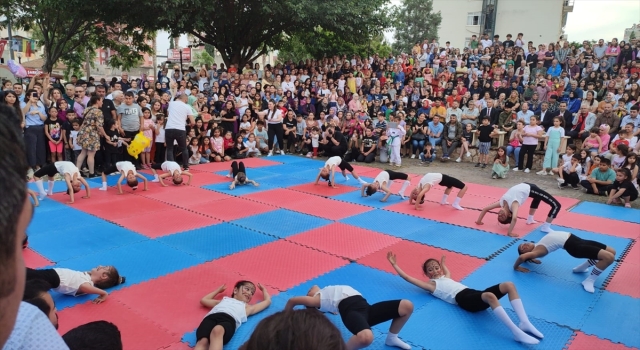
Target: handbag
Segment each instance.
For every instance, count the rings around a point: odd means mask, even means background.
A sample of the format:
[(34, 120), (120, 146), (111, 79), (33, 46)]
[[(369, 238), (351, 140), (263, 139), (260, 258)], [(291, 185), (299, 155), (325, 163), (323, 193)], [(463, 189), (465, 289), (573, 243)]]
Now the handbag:
[(422, 141), (426, 139), (426, 135), (425, 135), (422, 133), (416, 133), (412, 135), (412, 138), (413, 140)]

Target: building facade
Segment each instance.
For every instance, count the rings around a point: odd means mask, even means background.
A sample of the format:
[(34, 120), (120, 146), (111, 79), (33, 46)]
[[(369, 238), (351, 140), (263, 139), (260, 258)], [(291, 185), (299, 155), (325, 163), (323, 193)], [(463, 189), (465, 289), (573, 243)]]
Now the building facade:
[(630, 28), (626, 28), (624, 32), (623, 40), (626, 42), (631, 42), (629, 41), (635, 40), (637, 43), (640, 39), (640, 24), (633, 24)]
[(440, 11), (442, 19), (438, 32), (441, 44), (450, 40), (452, 47), (462, 47), (467, 45), (473, 34), (479, 37), (486, 32), (491, 37), (497, 34), (503, 41), (507, 34), (512, 34), (514, 40), (518, 33), (523, 33), (525, 41), (532, 41), (536, 44), (556, 42), (563, 33), (568, 14), (573, 11), (573, 0), (541, 0), (535, 1), (513, 0), (433, 0), (433, 8), (435, 12)]

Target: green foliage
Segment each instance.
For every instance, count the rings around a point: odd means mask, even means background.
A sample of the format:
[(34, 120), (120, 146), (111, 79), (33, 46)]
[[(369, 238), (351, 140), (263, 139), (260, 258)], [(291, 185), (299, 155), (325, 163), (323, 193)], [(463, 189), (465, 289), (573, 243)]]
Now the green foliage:
[(631, 31), (630, 35), (629, 36), (629, 40), (637, 39), (636, 38), (636, 36), (635, 31)]
[(433, 12), (433, 0), (403, 0), (402, 5), (394, 10), (393, 14), (395, 33), (395, 41), (392, 48), (396, 51), (409, 53), (415, 44), (424, 40), (438, 39), (438, 29), (442, 20), (440, 12), (436, 13)]
[(192, 58), (192, 64), (191, 64), (194, 68), (198, 69), (202, 66), (206, 65), (210, 66), (214, 63), (214, 59), (206, 50), (194, 52), (195, 53)]

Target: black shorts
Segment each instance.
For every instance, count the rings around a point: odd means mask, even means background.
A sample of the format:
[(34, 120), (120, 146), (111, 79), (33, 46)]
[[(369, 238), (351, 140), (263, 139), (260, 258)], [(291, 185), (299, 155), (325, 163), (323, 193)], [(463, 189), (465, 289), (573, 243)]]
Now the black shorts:
[(353, 172), (354, 169), (353, 168), (348, 162), (343, 159), (339, 165), (338, 166), (342, 171), (346, 170), (350, 172)]
[(471, 288), (467, 288), (459, 292), (455, 297), (457, 304), (463, 309), (470, 312), (477, 312), (485, 310), (491, 306), (482, 300), (482, 293), (488, 292), (493, 294), (498, 298), (496, 299), (501, 299), (505, 294), (501, 292), (499, 288), (499, 284), (487, 288), (483, 291), (479, 291)]
[[(51, 163), (42, 167), (36, 171), (34, 172), (33, 176), (37, 178), (41, 178), (45, 176), (45, 175), (51, 178), (53, 178), (58, 172), (57, 167), (56, 169), (55, 163)], [(54, 179), (49, 179), (52, 180)]]
[(598, 254), (600, 250), (606, 250), (606, 245), (595, 241), (582, 239), (572, 234), (571, 234), (565, 243), (563, 247), (567, 252), (567, 253), (573, 257), (581, 259), (589, 259), (598, 260)]
[(442, 179), (439, 185), (442, 186), (449, 188), (453, 188), (451, 187), (457, 188), (461, 190), (465, 187), (465, 184), (461, 181), (445, 174), (442, 174)]
[(60, 285), (60, 278), (58, 274), (55, 270), (51, 269), (44, 269), (38, 270), (27, 268), (26, 273), (26, 281), (37, 279), (43, 280), (47, 282), (52, 288), (58, 288)]
[(371, 306), (361, 295), (356, 295), (344, 299), (339, 303), (338, 307), (341, 318), (344, 325), (352, 334), (357, 335), (361, 330), (369, 329), (373, 326), (399, 317), (398, 309), (401, 300), (382, 301)]
[(385, 170), (389, 175), (389, 179), (390, 181), (397, 180), (408, 180), (408, 175), (404, 173), (392, 171), (393, 170)]
[(226, 313), (218, 312), (219, 313), (214, 313), (207, 316), (202, 320), (196, 331), (196, 341), (199, 341), (201, 339), (206, 338), (210, 340), (210, 335), (214, 327), (219, 325), (224, 328), (223, 344), (227, 344), (233, 336), (236, 330), (236, 323), (235, 319)]

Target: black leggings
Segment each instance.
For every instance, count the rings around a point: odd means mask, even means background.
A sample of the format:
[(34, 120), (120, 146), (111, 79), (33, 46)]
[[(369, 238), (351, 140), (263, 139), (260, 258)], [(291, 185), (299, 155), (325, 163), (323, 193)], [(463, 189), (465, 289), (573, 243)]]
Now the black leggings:
[(52, 288), (58, 288), (60, 285), (60, 278), (56, 271), (52, 269), (46, 269), (38, 270), (27, 268), (26, 271), (26, 281), (38, 279), (46, 281)]
[(580, 259), (587, 259), (598, 260), (598, 254), (600, 250), (606, 250), (606, 245), (602, 243), (590, 240), (585, 240), (571, 234), (565, 243), (563, 247), (567, 252), (570, 256)]
[(397, 180), (408, 180), (408, 175), (404, 173), (397, 172), (390, 170), (385, 170), (389, 175), (389, 179), (390, 181)]
[(466, 186), (463, 182), (458, 179), (455, 178), (447, 175), (446, 174), (442, 174), (442, 179), (439, 184), (441, 186), (448, 188), (448, 189), (453, 188), (457, 188), (461, 190), (465, 188)]
[(564, 170), (562, 170), (563, 174), (563, 179), (565, 180), (565, 184), (573, 186), (577, 186), (579, 184), (580, 180), (578, 175), (577, 172), (569, 173), (568, 173)]
[[(57, 167), (56, 169), (55, 163), (51, 163), (41, 167), (41, 168), (34, 172), (33, 176), (36, 178), (41, 178), (45, 176), (45, 175), (51, 178), (53, 178), (58, 172)], [(52, 180), (54, 179), (49, 179)]]
[(338, 308), (342, 321), (346, 328), (354, 335), (358, 334), (361, 330), (369, 329), (373, 326), (399, 317), (398, 311), (401, 300), (384, 301), (371, 305), (361, 295), (356, 295), (344, 299), (339, 303)]
[(113, 173), (118, 172), (118, 170), (115, 164), (113, 164), (103, 170), (103, 174), (108, 175)]
[(556, 218), (561, 208), (561, 204), (552, 196), (548, 193), (537, 186), (533, 184), (527, 183), (530, 187), (529, 197), (533, 199), (530, 208), (533, 209), (537, 209), (541, 201), (542, 201), (551, 206), (551, 208), (548, 214), (548, 218)]
[(166, 147), (163, 142), (157, 142), (155, 143), (156, 147), (154, 158), (154, 162), (157, 163), (163, 163), (166, 159)]
[[(519, 155), (518, 166), (519, 164), (519, 170), (527, 169), (531, 169), (533, 164), (533, 159), (535, 151), (537, 147), (537, 144), (533, 145), (522, 145), (521, 148)], [(526, 167), (524, 161), (525, 154), (527, 155), (527, 158)]]
[(233, 161), (231, 165), (232, 173), (233, 174), (232, 178), (236, 179), (235, 178), (240, 171), (246, 175), (246, 172), (244, 163), (242, 161), (240, 162)]
[(283, 137), (284, 131), (282, 123), (270, 124), (269, 123), (267, 132), (268, 134), (268, 147), (271, 152), (273, 149), (274, 137), (278, 137), (277, 138), (278, 145), (280, 150), (284, 151), (284, 141)]

